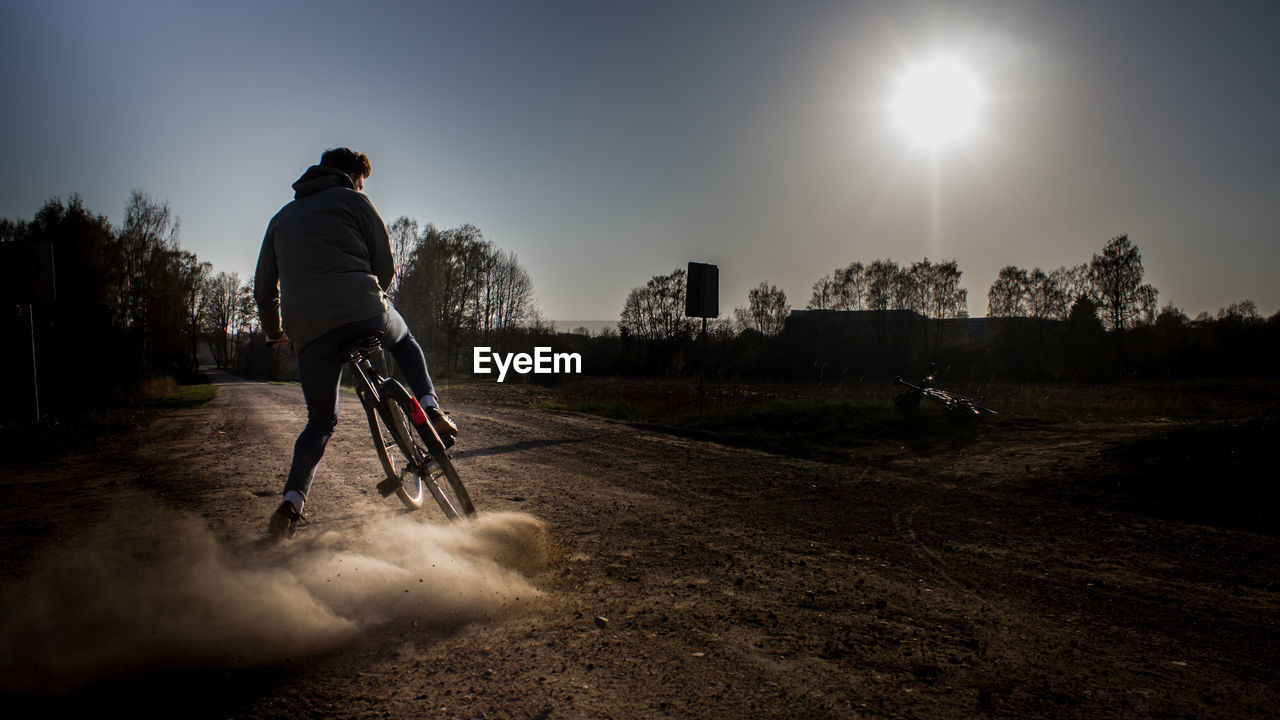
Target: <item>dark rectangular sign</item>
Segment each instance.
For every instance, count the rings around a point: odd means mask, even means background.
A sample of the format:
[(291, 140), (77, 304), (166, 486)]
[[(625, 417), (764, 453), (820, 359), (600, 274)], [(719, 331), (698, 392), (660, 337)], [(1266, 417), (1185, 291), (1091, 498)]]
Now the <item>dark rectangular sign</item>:
[(690, 317), (713, 318), (718, 317), (718, 266), (711, 264), (690, 262), (688, 266), (685, 316)]
[(51, 302), (55, 300), (53, 249), (52, 242), (5, 242), (0, 244), (0, 292), (5, 303), (22, 304), (31, 304)]

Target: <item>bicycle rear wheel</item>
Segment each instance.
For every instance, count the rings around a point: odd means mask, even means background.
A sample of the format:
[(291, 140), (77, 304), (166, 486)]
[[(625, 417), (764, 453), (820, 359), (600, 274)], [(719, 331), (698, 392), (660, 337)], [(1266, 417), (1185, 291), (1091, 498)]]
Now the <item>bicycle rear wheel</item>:
[[(417, 402), (401, 384), (393, 379), (382, 383), (381, 392), (386, 413), (390, 420), (391, 431), (402, 451), (411, 458), (415, 476), (433, 496), (443, 511), (451, 520), (474, 515), (475, 509), (469, 495), (448, 454), (428, 422), (424, 426), (430, 433), (431, 442), (424, 442), (417, 429), (410, 420), (409, 413), (421, 413), (421, 409)], [(418, 488), (420, 502), (422, 488)]]
[(377, 402), (373, 396), (369, 387), (358, 381), (355, 386), (356, 395), (365, 409), (367, 421), (372, 435), (375, 450), (387, 478), (393, 481), (399, 479), (399, 470), (395, 452), (396, 443), (394, 438), (379, 419), (379, 410)]

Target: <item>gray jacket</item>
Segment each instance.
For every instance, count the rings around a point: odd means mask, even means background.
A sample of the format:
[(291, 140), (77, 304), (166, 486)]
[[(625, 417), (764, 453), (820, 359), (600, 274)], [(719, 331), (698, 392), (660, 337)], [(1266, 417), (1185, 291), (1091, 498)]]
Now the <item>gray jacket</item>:
[(270, 220), (259, 256), (255, 277), (255, 295), (264, 332), (271, 338), (287, 331), (299, 351), (318, 336), (343, 325), (387, 313), (390, 306), (384, 292), (395, 274), (385, 225), (367, 197), (355, 190), (348, 176), (336, 169), (312, 165), (293, 185), (296, 197)]

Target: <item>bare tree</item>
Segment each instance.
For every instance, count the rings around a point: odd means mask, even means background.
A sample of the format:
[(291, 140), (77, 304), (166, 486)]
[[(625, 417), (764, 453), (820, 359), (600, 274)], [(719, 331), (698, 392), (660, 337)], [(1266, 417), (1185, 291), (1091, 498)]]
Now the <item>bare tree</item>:
[(208, 279), (205, 291), (205, 332), (208, 345), (218, 367), (225, 368), (232, 366), (233, 358), (232, 340), (240, 330), (241, 320), (242, 284), (237, 273), (220, 272), (215, 276)]
[(805, 308), (811, 310), (825, 310), (834, 309), (836, 298), (836, 283), (830, 274), (817, 281), (813, 286), (811, 298)]
[(1055, 273), (1046, 273), (1038, 267), (1030, 273), (1027, 289), (1028, 312), (1031, 317), (1042, 320), (1065, 320), (1068, 312), (1068, 304), (1067, 295)]
[(439, 336), (449, 367), (456, 367), (464, 335), (479, 326), (474, 310), (482, 283), (489, 245), (478, 227), (467, 224), (444, 232), (428, 232), (421, 235), (398, 293), (398, 299), (404, 300), (401, 310), (407, 312), (414, 322)]
[(394, 268), (396, 273), (387, 292), (390, 298), (395, 299), (403, 276), (420, 241), (419, 226), (417, 221), (406, 216), (401, 216), (387, 226)]
[(835, 270), (834, 279), (836, 283), (836, 309), (847, 310), (863, 310), (867, 287), (867, 278), (866, 269), (861, 262), (854, 262), (844, 268)]
[(734, 308), (735, 317), (741, 329), (757, 332), (766, 336), (774, 336), (781, 333), (790, 310), (784, 291), (763, 281), (758, 287), (748, 291), (748, 308)]
[(1100, 253), (1094, 255), (1089, 265), (1091, 281), (1107, 327), (1111, 330), (1122, 331), (1152, 315), (1156, 308), (1157, 290), (1152, 286), (1142, 284), (1143, 272), (1140, 252), (1125, 233), (1111, 239)]
[(533, 286), (529, 274), (519, 263), (515, 253), (501, 251), (495, 246), (490, 245), (484, 260), (482, 284), (477, 297), (477, 312), (480, 337), (488, 343), (495, 334), (507, 333), (523, 325), (533, 313)]
[(254, 278), (251, 277), (247, 282), (240, 283), (237, 289), (237, 298), (235, 312), (232, 324), (230, 360), (233, 367), (241, 366), (243, 359), (241, 352), (245, 345), (247, 338), (255, 333), (261, 331), (254, 292)]
[(927, 293), (928, 302), (924, 314), (937, 320), (967, 317), (967, 290), (959, 285), (962, 274), (958, 267), (958, 262), (954, 259), (932, 265), (928, 278), (930, 287)]
[[(967, 316), (967, 290), (959, 286), (961, 274), (956, 260), (934, 263), (926, 258), (914, 264), (905, 274), (909, 277), (907, 285), (909, 303), (906, 309), (913, 310), (932, 320), (935, 351), (941, 348), (944, 320)], [(925, 323), (926, 343), (929, 323)]]
[(908, 268), (903, 271), (904, 277), (900, 279), (902, 299), (901, 308), (914, 311), (922, 315), (928, 316), (932, 305), (934, 282), (934, 266), (927, 257), (922, 260), (914, 263)]
[(861, 262), (854, 262), (844, 268), (838, 268), (832, 273), (819, 280), (813, 287), (813, 293), (807, 309), (860, 310), (864, 307), (867, 293), (868, 279), (867, 270)]
[(1010, 265), (1000, 270), (988, 293), (988, 317), (1023, 317), (1027, 315), (1027, 297), (1030, 278), (1026, 270)]
[(1068, 310), (1062, 314), (1065, 321), (1072, 305), (1080, 298), (1087, 298), (1096, 304), (1088, 263), (1084, 263), (1068, 268), (1062, 265), (1056, 270), (1052, 271), (1051, 276), (1065, 295), (1065, 303)]
[(174, 275), (177, 263), (180, 222), (172, 213), (167, 203), (154, 200), (150, 195), (136, 189), (131, 192), (116, 247), (120, 271), (119, 295), (120, 325), (137, 337), (142, 362), (145, 370), (157, 369), (165, 352), (164, 339), (178, 335), (183, 327), (180, 288), (176, 287)]
[(1241, 325), (1259, 325), (1263, 320), (1255, 302), (1249, 299), (1230, 304), (1227, 308), (1220, 308), (1216, 315), (1217, 321), (1235, 323)]
[(678, 269), (668, 275), (653, 276), (644, 286), (633, 288), (627, 296), (620, 316), (619, 329), (623, 334), (650, 340), (672, 341), (687, 338), (693, 334), (694, 326), (692, 319), (684, 317), (686, 285), (686, 273), (684, 269)]
[(429, 348), (440, 347), (450, 367), (457, 368), (460, 350), (470, 338), (488, 343), (535, 320), (538, 316), (532, 280), (514, 253), (502, 251), (475, 226), (468, 224), (441, 232), (429, 223), (415, 235), (416, 221), (401, 217), (390, 228), (394, 252), (398, 243), (413, 249), (400, 268), (401, 280), (394, 297), (397, 307)]
[(212, 269), (211, 263), (199, 261), (195, 254), (184, 254), (182, 259), (185, 317), (184, 328), (190, 350), (191, 371), (196, 372), (199, 368), (199, 344), (208, 303), (207, 291), (209, 274)]
[(886, 310), (900, 306), (895, 304), (899, 294), (901, 269), (893, 260), (875, 260), (866, 270), (865, 275), (867, 283), (866, 306), (868, 310)]

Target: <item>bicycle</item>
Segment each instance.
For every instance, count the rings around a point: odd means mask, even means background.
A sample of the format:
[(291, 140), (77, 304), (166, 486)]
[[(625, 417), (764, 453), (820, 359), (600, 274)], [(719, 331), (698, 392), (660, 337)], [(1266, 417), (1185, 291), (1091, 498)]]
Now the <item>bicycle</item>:
[(895, 383), (905, 386), (908, 390), (895, 398), (895, 403), (900, 410), (907, 411), (914, 410), (919, 404), (921, 399), (926, 397), (950, 411), (966, 411), (972, 415), (993, 414), (998, 414), (995, 410), (979, 405), (970, 398), (933, 387), (935, 376), (932, 371), (928, 376), (921, 379), (918, 385), (907, 382), (900, 375), (895, 378)]
[(374, 367), (373, 359), (382, 353), (380, 331), (360, 340), (345, 353), (344, 361), (353, 370), (355, 391), (364, 408), (376, 451), (386, 476), (376, 487), (384, 499), (394, 494), (412, 511), (422, 507), (426, 492), (430, 493), (450, 520), (473, 517), (476, 511), (443, 443), (427, 418), (416, 398), (395, 379), (383, 377)]

